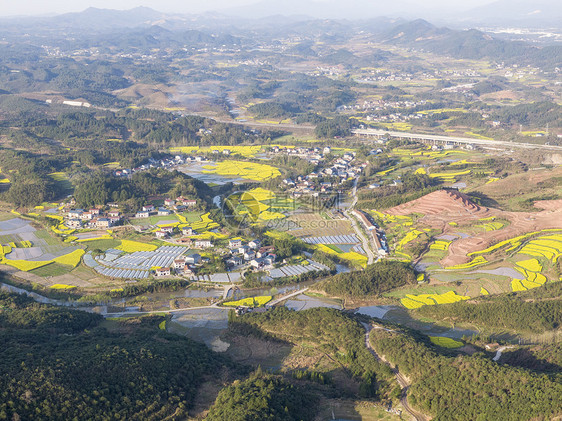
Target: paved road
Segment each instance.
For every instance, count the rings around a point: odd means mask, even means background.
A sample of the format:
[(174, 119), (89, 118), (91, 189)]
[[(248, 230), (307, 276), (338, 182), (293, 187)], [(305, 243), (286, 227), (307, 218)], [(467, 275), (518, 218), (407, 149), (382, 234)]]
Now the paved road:
[(268, 303), (267, 302), (267, 306), (273, 306), (285, 300), (301, 294), (307, 291), (310, 288), (306, 287), (308, 288), (304, 288), (285, 296), (281, 297), (278, 298)]
[[(116, 317), (129, 316), (143, 314), (155, 314), (170, 313), (190, 311), (196, 310), (209, 309), (229, 310), (232, 308), (218, 306), (218, 303), (206, 306), (192, 307), (166, 310), (144, 311), (132, 311), (112, 313), (105, 313), (104, 316), (109, 317)], [(272, 306), (278, 303), (297, 295), (299, 295), (307, 291), (310, 288), (306, 287), (290, 294), (276, 299), (268, 303), (268, 306)]]
[(542, 149), (562, 151), (562, 146), (548, 145), (542, 145), (526, 143), (502, 141), (491, 139), (479, 139), (459, 137), (446, 136), (425, 134), (421, 134), (406, 132), (390, 131), (374, 129), (357, 129), (352, 131), (353, 134), (367, 136), (383, 136), (387, 134), (393, 137), (404, 138), (415, 140), (419, 140), (444, 142), (479, 145), (482, 146), (491, 146), (509, 148)]
[(427, 421), (430, 419), (428, 417), (414, 409), (409, 406), (407, 399), (407, 392), (410, 384), (406, 378), (395, 368), (390, 366), (390, 364), (381, 358), (377, 353), (372, 346), (370, 342), (370, 333), (373, 329), (373, 325), (362, 323), (366, 331), (365, 336), (365, 344), (367, 348), (370, 352), (377, 360), (382, 362), (389, 366), (392, 371), (395, 375), (396, 379), (402, 390), (402, 395), (400, 401), (405, 410), (417, 421)]
[(356, 205), (358, 200), (357, 195), (357, 184), (358, 180), (355, 178), (354, 186), (352, 192), (353, 201), (350, 205), (344, 212), (345, 215), (348, 219), (357, 235), (361, 239), (363, 246), (363, 248), (367, 254), (368, 260), (367, 264), (371, 264), (375, 262), (375, 257), (373, 252), (371, 248), (371, 244), (362, 231), (359, 226), (359, 222), (350, 213)]

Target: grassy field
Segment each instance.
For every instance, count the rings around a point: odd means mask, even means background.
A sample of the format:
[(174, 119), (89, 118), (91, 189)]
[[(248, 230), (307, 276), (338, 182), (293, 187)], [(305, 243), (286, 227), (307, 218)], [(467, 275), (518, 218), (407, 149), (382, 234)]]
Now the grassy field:
[(68, 266), (54, 262), (44, 266), (30, 271), (30, 273), (34, 274), (41, 277), (51, 277), (63, 275), (68, 273), (72, 270)]
[(102, 239), (98, 240), (94, 240), (83, 243), (87, 248), (89, 250), (94, 250), (98, 249), (101, 250), (105, 250), (118, 247), (121, 243), (121, 241), (120, 240), (112, 239)]

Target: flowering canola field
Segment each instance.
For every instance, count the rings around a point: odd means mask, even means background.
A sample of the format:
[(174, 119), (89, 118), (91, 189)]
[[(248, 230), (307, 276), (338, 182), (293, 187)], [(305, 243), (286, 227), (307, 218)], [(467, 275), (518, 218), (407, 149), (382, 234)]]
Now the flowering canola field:
[(281, 175), (281, 172), (276, 168), (269, 165), (257, 163), (231, 160), (226, 161), (222, 161), (212, 164), (204, 166), (204, 173), (216, 174), (231, 177), (238, 177), (256, 181), (262, 181), (277, 177)]

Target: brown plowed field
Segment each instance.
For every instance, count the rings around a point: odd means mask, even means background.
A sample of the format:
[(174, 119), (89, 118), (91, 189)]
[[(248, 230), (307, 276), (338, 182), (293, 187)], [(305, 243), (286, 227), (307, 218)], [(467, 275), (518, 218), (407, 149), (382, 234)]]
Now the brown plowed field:
[[(509, 225), (499, 230), (479, 233), (467, 238), (455, 240), (449, 247), (449, 254), (440, 263), (445, 267), (456, 265), (469, 261), (468, 253), (484, 249), (499, 242), (531, 232), (547, 229), (562, 229), (562, 200), (542, 201), (538, 202), (534, 205), (542, 210), (538, 212), (508, 212), (482, 207), (474, 203), (465, 195), (456, 191), (440, 190), (408, 203), (389, 209), (386, 213), (396, 215), (405, 215), (416, 213), (424, 215), (419, 221), (433, 228), (442, 230), (446, 234), (453, 234), (462, 230), (462, 225), (469, 225), (483, 218), (493, 216), (510, 221)], [(448, 222), (455, 222), (459, 226), (450, 226)]]

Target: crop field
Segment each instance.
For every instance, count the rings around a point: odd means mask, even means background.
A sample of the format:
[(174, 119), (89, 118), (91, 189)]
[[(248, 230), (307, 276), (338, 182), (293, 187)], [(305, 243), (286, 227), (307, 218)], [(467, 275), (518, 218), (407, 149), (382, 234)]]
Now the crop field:
[(448, 250), (449, 247), (452, 242), (453, 241), (437, 240), (435, 241), (430, 246), (430, 250), (437, 250), (444, 251)]
[(352, 263), (358, 265), (362, 267), (366, 267), (368, 260), (366, 256), (358, 253), (354, 251), (346, 252), (339, 252), (331, 248), (332, 246), (321, 244), (316, 244), (315, 247), (319, 250), (325, 253), (330, 254), (337, 255), (339, 258), (347, 260)]
[(63, 265), (70, 266), (73, 268), (77, 266), (80, 263), (81, 259), (85, 252), (81, 248), (70, 253), (53, 259), (53, 262), (55, 262)]
[(457, 348), (464, 346), (464, 343), (461, 342), (453, 339), (452, 338), (436, 336), (429, 336), (430, 341), (434, 344), (441, 347), (446, 348), (452, 349)]
[(45, 278), (59, 276), (67, 274), (72, 270), (68, 266), (53, 262), (33, 270), (29, 273)]
[(205, 165), (203, 172), (210, 174), (216, 174), (228, 177), (237, 178), (242, 178), (255, 181), (263, 181), (280, 176), (281, 172), (276, 168), (272, 166), (264, 164), (249, 162), (230, 160), (226, 161), (221, 161), (213, 164)]
[(527, 243), (520, 249), (519, 253), (537, 257), (541, 257), (553, 263), (557, 261), (562, 253), (562, 233), (557, 235), (543, 236), (532, 240)]
[(115, 248), (123, 251), (129, 253), (140, 251), (153, 251), (158, 248), (156, 245), (129, 240), (121, 240), (121, 244)]
[(267, 221), (286, 218), (286, 213), (295, 209), (296, 205), (293, 199), (283, 197), (279, 197), (272, 191), (261, 188), (257, 188), (235, 195), (231, 195), (228, 199), (233, 208), (236, 215), (250, 215), (254, 221)]
[(502, 222), (498, 221), (493, 221), (495, 222), (486, 222), (482, 224), (476, 225), (477, 228), (481, 228), (485, 231), (494, 231), (502, 229), (506, 224)]
[(457, 179), (457, 177), (468, 175), (472, 172), (469, 168), (468, 170), (454, 172), (432, 173), (429, 174), (429, 177), (439, 179), (440, 181), (451, 182), (455, 182)]
[(60, 290), (67, 290), (76, 288), (76, 286), (69, 285), (63, 284), (55, 284), (50, 287), (51, 289)]
[(199, 233), (221, 227), (220, 225), (212, 220), (210, 216), (210, 212), (205, 214), (201, 215), (200, 220), (195, 222), (189, 223), (191, 224), (180, 225), (180, 228), (189, 227), (198, 232)]
[(244, 306), (253, 307), (262, 307), (269, 302), (272, 298), (272, 296), (258, 296), (254, 297), (249, 297), (234, 301), (224, 302), (222, 305), (232, 307)]
[(470, 297), (467, 296), (457, 295), (455, 291), (449, 291), (442, 294), (422, 294), (418, 295), (406, 294), (406, 298), (402, 298), (401, 302), (403, 306), (409, 309), (413, 309), (421, 307), (425, 305), (447, 304), (469, 299)]

